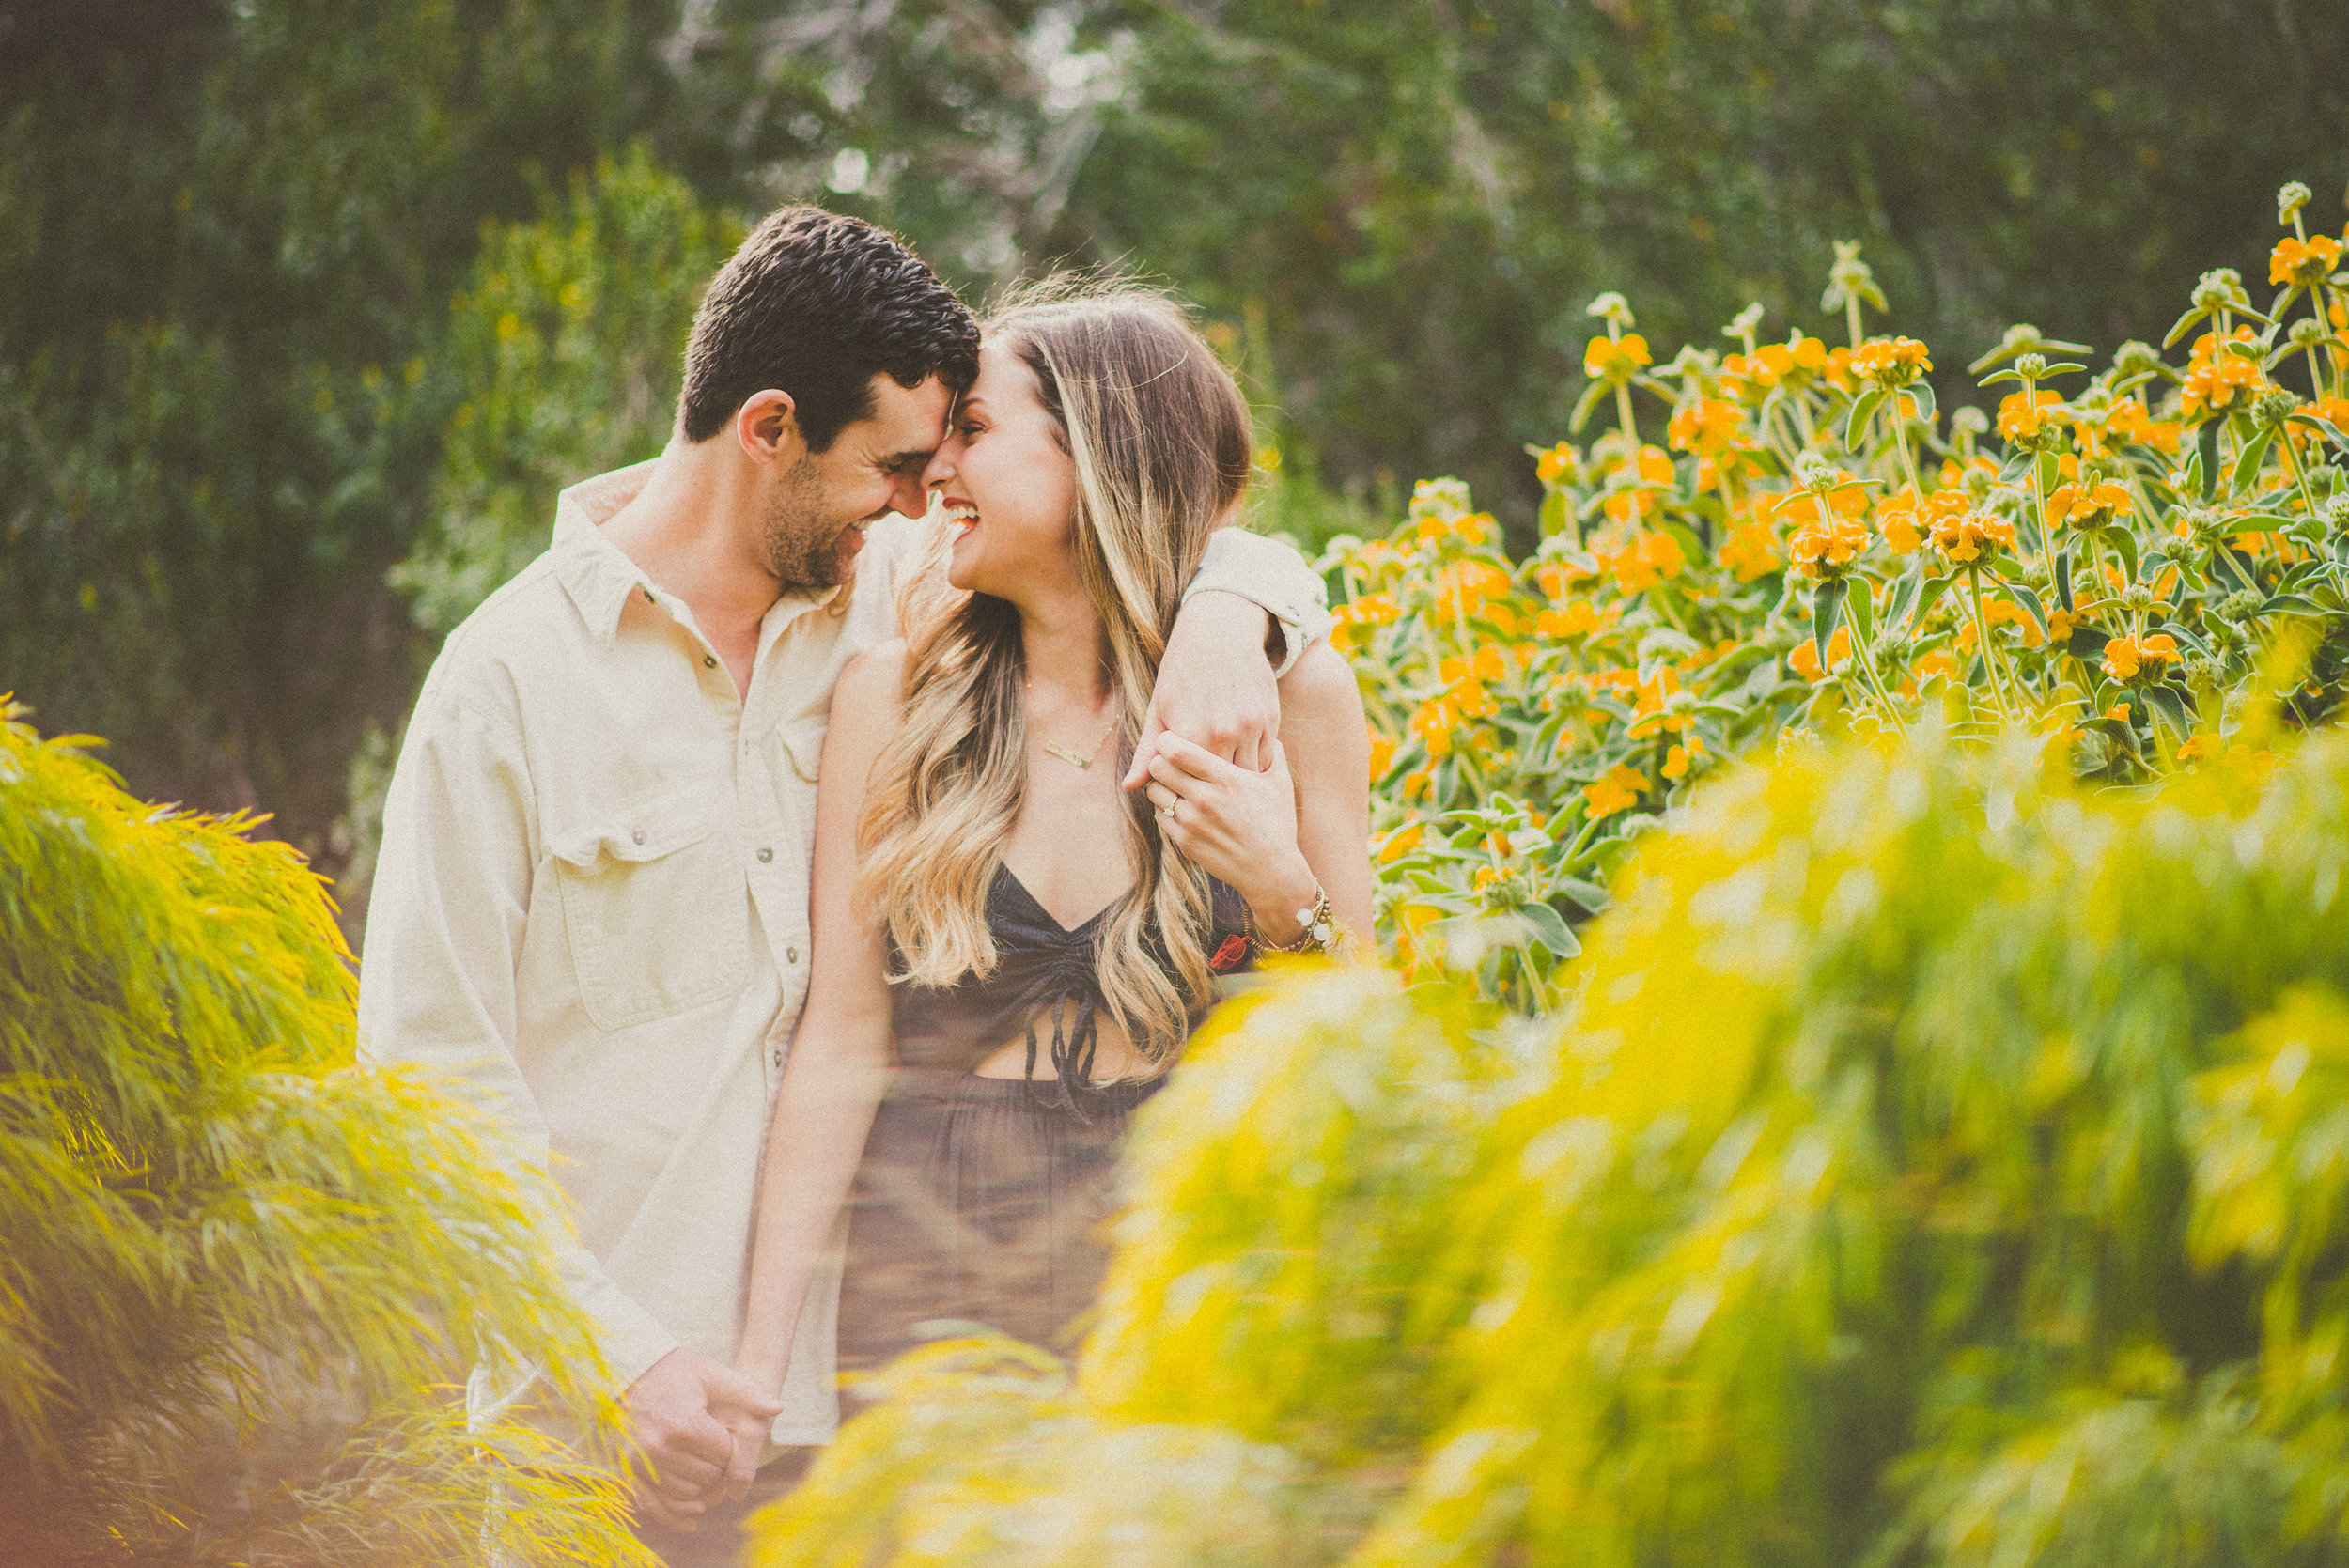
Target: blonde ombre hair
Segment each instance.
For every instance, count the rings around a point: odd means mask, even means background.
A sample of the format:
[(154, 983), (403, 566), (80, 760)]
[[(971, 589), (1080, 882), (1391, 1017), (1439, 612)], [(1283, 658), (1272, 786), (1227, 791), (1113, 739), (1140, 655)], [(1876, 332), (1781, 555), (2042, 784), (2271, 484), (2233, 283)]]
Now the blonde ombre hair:
[[(1076, 472), (1072, 537), (1082, 581), (1105, 628), (1120, 772), (1129, 764), (1169, 633), (1213, 529), (1239, 501), (1251, 464), (1250, 411), (1232, 380), (1173, 302), (1141, 286), (1058, 279), (1027, 286), (994, 314), (984, 333), (1027, 365)], [(1025, 796), (1027, 744), (1019, 614), (1009, 601), (950, 588), (942, 531), (914, 574), (900, 610), (908, 644), (904, 726), (877, 761), (861, 830), (860, 897), (884, 911), (902, 966), (893, 980), (941, 986), (993, 971), (998, 954), (986, 917), (987, 899)], [(1105, 1008), (1144, 1055), (1162, 1061), (1182, 1040), (1190, 1012), (1209, 999), (1210, 888), (1205, 873), (1163, 844), (1144, 794), (1131, 795), (1125, 832), (1139, 877), (1100, 926), (1097, 965)]]

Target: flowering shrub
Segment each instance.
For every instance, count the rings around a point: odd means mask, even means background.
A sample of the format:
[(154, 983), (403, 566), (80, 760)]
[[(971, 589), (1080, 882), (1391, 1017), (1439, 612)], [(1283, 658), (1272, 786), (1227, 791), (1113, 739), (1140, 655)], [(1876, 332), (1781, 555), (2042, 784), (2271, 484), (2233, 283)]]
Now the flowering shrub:
[(1943, 739), (1801, 754), (1727, 776), (1638, 848), (1579, 966), (1589, 982), (1559, 1016), (1517, 1030), (1482, 1031), (1452, 984), (1403, 988), (1373, 970), (1295, 973), (1221, 1017), (1136, 1125), (1108, 1285), (1073, 1374), (1003, 1342), (928, 1346), (886, 1374), (891, 1399), (850, 1423), (804, 1487), (757, 1526), (761, 1568), (1486, 1568), (1706, 1563), (2003, 1568), (2340, 1562), (2349, 1531), (2349, 903), (2338, 896), (2349, 829), (2349, 736), (2331, 733), (2250, 788), (2205, 769), (2150, 803), (2051, 776), (2030, 743), (1968, 748)]
[(252, 836), (253, 817), (210, 818), (134, 800), (74, 736), (42, 740), (0, 693), (0, 1565), (272, 1563), (290, 1568), (433, 1568), (478, 1561), (491, 1484), (513, 1502), (498, 1528), (506, 1560), (637, 1566), (653, 1560), (629, 1529), (626, 1492), (609, 1474), (563, 1469), (577, 1452), (507, 1416), (470, 1421), (450, 1390), (487, 1343), (530, 1357), (558, 1394), (599, 1399), (587, 1327), (533, 1223), (552, 1195), (498, 1161), (495, 1130), (477, 1109), (412, 1073), (355, 1063), (354, 979), (323, 882), (285, 845)]
[[(1531, 1010), (1557, 1001), (1557, 970), (1626, 843), (1710, 770), (1760, 744), (1900, 737), (1924, 720), (1971, 739), (2015, 725), (2036, 737), (2046, 765), (2100, 784), (2142, 784), (2201, 767), (2257, 772), (2274, 760), (2241, 733), (2251, 695), (2272, 690), (2289, 731), (2330, 718), (2349, 662), (2349, 489), (2339, 461), (2349, 432), (2349, 274), (2335, 274), (2343, 242), (2306, 229), (2300, 185), (2286, 186), (2264, 304), (2228, 269), (2205, 274), (2164, 346), (2186, 345), (2183, 367), (2133, 340), (2091, 374), (2084, 349), (2019, 325), (1968, 368), (2000, 397), (1995, 413), (1937, 408), (1925, 343), (1863, 333), (1862, 308), (1887, 308), (1854, 244), (1840, 247), (1824, 307), (1843, 314), (1848, 342), (1761, 340), (1758, 305), (1730, 324), (1731, 350), (1688, 347), (1658, 364), (1621, 295), (1598, 299), (1574, 430), (1606, 409), (1614, 426), (1588, 442), (1532, 450), (1545, 491), (1539, 548), (1517, 561), (1456, 480), (1420, 484), (1402, 524), (1385, 540), (1336, 539), (1321, 563), (1339, 606), (1337, 639), (1361, 672), (1373, 729), (1383, 923), (1407, 973), (1442, 961), (1476, 972), (1488, 994)], [(1642, 403), (1662, 424), (1661, 446), (1641, 433)]]

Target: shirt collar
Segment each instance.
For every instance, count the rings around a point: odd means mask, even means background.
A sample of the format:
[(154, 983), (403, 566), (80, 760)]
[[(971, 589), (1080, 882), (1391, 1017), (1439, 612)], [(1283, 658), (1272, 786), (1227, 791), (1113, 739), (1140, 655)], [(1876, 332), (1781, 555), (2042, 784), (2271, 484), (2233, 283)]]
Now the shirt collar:
[[(641, 592), (685, 624), (692, 624), (689, 607), (655, 582), (621, 550), (601, 534), (601, 525), (642, 493), (658, 458), (601, 474), (566, 489), (558, 495), (552, 550), (555, 572), (591, 633), (607, 648), (614, 646), (622, 612), (631, 595)], [(777, 628), (809, 609), (828, 604), (844, 591), (838, 587), (787, 590), (768, 612), (767, 625)]]

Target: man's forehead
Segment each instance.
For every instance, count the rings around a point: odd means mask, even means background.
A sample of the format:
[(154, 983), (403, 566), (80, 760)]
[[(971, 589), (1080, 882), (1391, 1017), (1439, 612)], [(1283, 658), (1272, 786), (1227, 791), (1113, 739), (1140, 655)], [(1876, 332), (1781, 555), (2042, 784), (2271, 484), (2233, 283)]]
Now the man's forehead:
[(954, 392), (935, 374), (910, 389), (903, 386), (884, 373), (875, 377), (872, 415), (861, 424), (869, 426), (872, 442), (878, 447), (893, 450), (934, 446), (954, 402)]

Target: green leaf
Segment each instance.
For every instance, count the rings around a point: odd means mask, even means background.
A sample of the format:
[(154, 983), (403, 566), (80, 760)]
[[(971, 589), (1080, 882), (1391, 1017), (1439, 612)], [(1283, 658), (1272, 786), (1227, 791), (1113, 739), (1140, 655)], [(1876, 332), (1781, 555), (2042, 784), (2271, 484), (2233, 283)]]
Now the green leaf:
[(2099, 656), (2110, 638), (2110, 634), (2093, 626), (2080, 625), (2074, 628), (2065, 644), (2067, 653), (2077, 660), (2092, 660)]
[(2262, 607), (2262, 613), (2279, 613), (2320, 616), (2326, 612), (2313, 600), (2300, 594), (2283, 593), (2270, 597)]
[(1903, 391), (1915, 402), (1915, 419), (1930, 424), (1936, 419), (1938, 406), (1930, 381), (1921, 380)]
[(2206, 658), (2213, 657), (2211, 647), (2195, 632), (2175, 622), (2165, 624), (2158, 629), (2161, 632), (2170, 635), (2182, 645), (2193, 652)]
[(2136, 694), (2144, 698), (2150, 710), (2182, 741), (2193, 733), (2193, 722), (2181, 694), (2174, 689), (2167, 686), (2155, 685), (2139, 689)]
[(1846, 587), (1845, 609), (1855, 628), (1855, 640), (1861, 644), (1872, 644), (1874, 629), (1874, 585), (1868, 579), (1855, 575), (1843, 580)]
[(1581, 945), (1560, 912), (1547, 903), (1532, 902), (1521, 907), (1515, 912), (1531, 928), (1532, 939), (1557, 957), (1571, 957), (1580, 953)]
[(1886, 398), (1886, 393), (1880, 388), (1871, 387), (1857, 397), (1852, 405), (1844, 432), (1844, 441), (1848, 452), (1858, 452), (1863, 442), (1869, 423)]
[(2254, 480), (2274, 436), (2273, 427), (2262, 430), (2244, 445), (2235, 461), (2231, 477), (2231, 489), (2237, 491), (2247, 489)]
[(1595, 915), (1601, 912), (1610, 905), (1611, 898), (1604, 887), (1593, 881), (1570, 877), (1553, 877), (1552, 886), (1586, 911)]
[(1569, 433), (1579, 434), (1586, 425), (1593, 411), (1610, 389), (1605, 380), (1595, 380), (1591, 382), (1575, 404), (1569, 417)]
[(2218, 447), (2221, 421), (2209, 420), (2200, 427), (2197, 437), (2201, 496), (2206, 503), (2215, 497), (2221, 463)]
[(2076, 611), (2072, 580), (2072, 558), (2068, 546), (2056, 553), (2053, 570), (2053, 582), (2061, 609), (2067, 616)]
[(2025, 612), (2043, 639), (2047, 635), (2046, 618), (2043, 605), (2036, 593), (2025, 585), (2015, 584), (2008, 587), (2005, 596)]
[(2037, 477), (2043, 495), (2053, 491), (2061, 484), (2061, 468), (2058, 456), (2053, 450), (2044, 450), (2037, 455)]
[(2289, 421), (2317, 430), (2338, 445), (2349, 450), (2349, 437), (2326, 418), (2304, 413), (2295, 413), (2288, 417)]
[(1847, 579), (1836, 579), (1821, 582), (1814, 591), (1812, 600), (1814, 626), (1814, 645), (1822, 671), (1828, 666), (1828, 646), (1840, 619), (1848, 582)]
[(2215, 567), (2239, 589), (2257, 593), (2261, 591), (2248, 564), (2248, 558), (2229, 545), (2222, 543), (2212, 551)]
[(2166, 349), (2173, 346), (2186, 336), (2188, 332), (2211, 313), (2200, 307), (2190, 310), (2181, 317), (2164, 338), (2161, 347)]
[(1914, 606), (1923, 580), (1923, 561), (1921, 554), (1894, 583), (1886, 613), (1885, 623), (1889, 634), (1898, 636)]
[(1563, 533), (1571, 520), (1565, 492), (1552, 489), (1544, 499), (1539, 509), (1539, 525), (1544, 537)]

